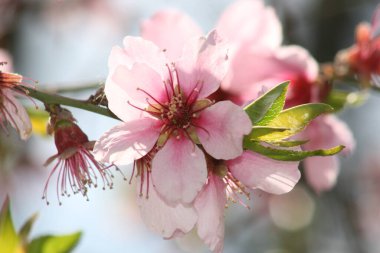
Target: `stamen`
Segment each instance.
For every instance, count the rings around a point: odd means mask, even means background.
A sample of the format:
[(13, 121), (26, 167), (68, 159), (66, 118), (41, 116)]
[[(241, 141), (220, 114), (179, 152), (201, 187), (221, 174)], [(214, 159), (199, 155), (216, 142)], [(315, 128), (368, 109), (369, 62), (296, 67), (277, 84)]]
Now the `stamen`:
[(169, 79), (170, 83), (170, 86), (172, 90), (173, 94), (174, 97), (175, 93), (175, 89), (173, 79), (172, 72), (168, 64), (166, 64), (166, 66), (168, 70), (170, 81)]
[(163, 107), (169, 109), (168, 107), (160, 102), (155, 98), (147, 92), (144, 90), (140, 88), (137, 88), (138, 91), (141, 91), (151, 98), (158, 104)]

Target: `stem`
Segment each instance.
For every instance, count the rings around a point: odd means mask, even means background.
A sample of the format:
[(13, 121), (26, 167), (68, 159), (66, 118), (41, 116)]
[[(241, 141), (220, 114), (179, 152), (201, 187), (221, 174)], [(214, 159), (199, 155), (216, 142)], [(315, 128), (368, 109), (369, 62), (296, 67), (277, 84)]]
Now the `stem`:
[(105, 116), (115, 119), (120, 120), (117, 116), (112, 113), (109, 109), (92, 104), (87, 101), (74, 99), (38, 90), (24, 86), (20, 86), (21, 89), (24, 90), (27, 95), (40, 101), (46, 104), (55, 104), (64, 105), (81, 109), (96, 113)]

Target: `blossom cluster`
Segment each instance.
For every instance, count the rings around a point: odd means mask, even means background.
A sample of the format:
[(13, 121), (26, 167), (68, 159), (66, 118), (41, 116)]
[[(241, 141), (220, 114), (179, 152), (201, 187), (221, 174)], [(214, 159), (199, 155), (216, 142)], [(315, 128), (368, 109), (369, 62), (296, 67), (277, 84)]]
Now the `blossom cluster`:
[[(126, 36), (122, 45), (113, 47), (108, 60), (109, 73), (104, 88), (99, 91), (103, 103), (88, 100), (122, 122), (106, 132), (96, 141), (90, 141), (70, 112), (54, 102), (46, 103), (40, 95), (34, 97), (44, 102), (50, 117), (48, 129), (54, 138), (58, 153), (47, 160), (47, 164), (56, 161), (45, 186), (43, 196), (47, 202), (48, 186), (53, 174), (57, 176), (57, 196), (68, 196), (79, 193), (87, 198), (88, 189), (100, 185), (113, 188), (111, 167), (133, 163), (131, 180), (137, 181), (137, 199), (143, 219), (148, 227), (165, 238), (179, 237), (195, 229), (198, 235), (213, 252), (222, 252), (224, 235), (224, 210), (229, 200), (246, 206), (253, 188), (273, 194), (283, 194), (291, 191), (300, 179), (299, 163), (302, 159), (306, 180), (318, 194), (335, 186), (339, 170), (339, 160), (334, 154), (340, 151), (327, 153), (322, 151), (344, 144), (343, 156), (349, 154), (355, 149), (355, 141), (349, 127), (333, 114), (319, 115), (331, 110), (321, 109), (312, 116), (306, 113), (301, 117), (305, 122), (290, 129), (293, 122), (270, 125), (256, 125), (255, 115), (267, 113), (269, 107), (275, 107), (271, 120), (282, 112), (305, 105), (326, 102), (331, 94), (334, 78), (353, 75), (364, 86), (378, 85), (380, 51), (379, 36), (379, 13), (375, 14), (373, 25), (363, 24), (358, 27), (355, 45), (340, 52), (331, 68), (322, 68), (305, 48), (295, 45), (283, 45), (281, 24), (273, 8), (258, 0), (238, 0), (226, 9), (211, 32), (206, 34), (190, 17), (178, 10), (163, 10), (141, 23), (141, 37)], [(8, 131), (8, 122), (25, 141), (33, 131), (27, 112), (15, 96), (28, 95), (32, 89), (24, 83), (21, 75), (11, 73), (11, 61), (4, 51), (0, 51), (0, 130)], [(250, 114), (246, 108), (273, 91), (284, 81), (290, 81), (286, 98), (282, 91), (255, 114)], [(284, 135), (274, 141), (255, 139), (262, 151), (250, 147), (246, 142), (260, 130), (265, 134)], [(264, 153), (273, 150), (282, 153), (281, 158)], [(297, 158), (283, 154), (300, 154)]]

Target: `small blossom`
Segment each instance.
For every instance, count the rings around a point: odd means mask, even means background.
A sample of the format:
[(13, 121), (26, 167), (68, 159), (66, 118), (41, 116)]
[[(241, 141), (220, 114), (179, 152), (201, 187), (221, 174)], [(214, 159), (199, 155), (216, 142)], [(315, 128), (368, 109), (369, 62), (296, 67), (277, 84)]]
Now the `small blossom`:
[(362, 23), (357, 26), (356, 32), (356, 45), (355, 45), (347, 51), (348, 56), (348, 60), (351, 70), (355, 73), (359, 74), (360, 78), (364, 79), (365, 82), (369, 82), (372, 77), (376, 84), (380, 86), (380, 38), (379, 34), (375, 35), (375, 31), (373, 27), (366, 23)]
[[(70, 195), (79, 193), (88, 199), (88, 190), (93, 187), (96, 188), (100, 184), (104, 190), (107, 187), (111, 189), (113, 188), (113, 175), (110, 170), (111, 166), (107, 166), (95, 160), (92, 153), (92, 152), (95, 141), (89, 141), (87, 135), (70, 119), (57, 119), (51, 126), (54, 136), (55, 143), (58, 153), (47, 160), (44, 166), (46, 166), (57, 160), (49, 176), (44, 188), (43, 199), (45, 199), (47, 204), (49, 204), (48, 198), (48, 185), (53, 174), (57, 174), (57, 180), (56, 191), (59, 204), (61, 205), (60, 196), (64, 196), (69, 197)], [(116, 170), (120, 171), (117, 167)]]
[(15, 89), (22, 84), (23, 78), (22, 76), (14, 73), (11, 73), (12, 67), (8, 54), (4, 51), (0, 49), (0, 128), (7, 132), (7, 128), (6, 124), (9, 123), (12, 127), (16, 129), (22, 139), (24, 140), (28, 139), (31, 134), (32, 130), (30, 119), (24, 107), (16, 100), (15, 95), (17, 94), (21, 95), (25, 95), (25, 93)]
[(362, 22), (356, 27), (355, 38), (355, 44), (349, 48), (342, 50), (337, 54), (335, 62), (335, 68), (338, 75), (346, 76), (347, 75), (353, 75), (358, 78), (361, 84), (365, 87), (372, 85), (380, 86), (380, 19), (380, 6), (375, 11), (373, 16), (372, 23)]

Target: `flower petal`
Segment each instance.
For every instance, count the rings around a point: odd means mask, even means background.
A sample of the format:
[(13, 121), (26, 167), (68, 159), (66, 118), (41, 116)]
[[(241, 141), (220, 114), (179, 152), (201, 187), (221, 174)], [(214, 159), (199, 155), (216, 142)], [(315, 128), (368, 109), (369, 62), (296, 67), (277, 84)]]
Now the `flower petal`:
[(162, 49), (164, 49), (167, 56), (171, 61), (178, 59), (182, 53), (183, 47), (188, 40), (193, 37), (200, 36), (203, 34), (199, 26), (187, 15), (179, 11), (175, 10), (166, 10), (157, 12), (154, 16), (147, 20), (142, 23), (141, 30), (141, 36), (144, 38), (152, 41)]
[(247, 46), (241, 46), (231, 60), (231, 66), (228, 75), (223, 81), (222, 88), (227, 91), (240, 96), (242, 100), (248, 101), (257, 96), (257, 92), (264, 85), (270, 88), (286, 80), (296, 80), (303, 77), (307, 80), (314, 81), (318, 74), (318, 66), (316, 62), (306, 50), (297, 46), (290, 46), (282, 47), (277, 49), (263, 48), (252, 50), (248, 49)]
[(335, 185), (339, 172), (339, 161), (337, 157), (311, 157), (304, 160), (306, 178), (308, 182), (315, 191), (319, 193), (329, 190)]
[[(6, 113), (4, 115), (6, 120), (10, 123), (12, 127), (16, 129), (22, 139), (25, 140), (29, 138), (32, 132), (32, 127), (30, 119), (28, 114), (25, 109), (19, 101), (17, 101), (15, 97), (9, 91), (5, 90), (3, 92), (3, 105), (5, 108)], [(0, 120), (2, 120), (1, 117)]]
[(310, 150), (315, 149), (321, 149), (330, 148), (339, 145), (343, 145), (346, 147), (342, 153), (347, 155), (353, 151), (355, 147), (355, 141), (352, 133), (345, 122), (341, 121), (340, 119), (333, 115), (324, 115), (326, 116), (321, 116), (312, 121), (311, 123), (303, 133), (301, 133), (302, 137), (310, 141), (304, 145), (303, 144), (304, 149)]
[(239, 44), (246, 43), (256, 48), (262, 46), (273, 48), (280, 46), (282, 39), (282, 29), (281, 24), (273, 8), (264, 5), (263, 1), (255, 0), (257, 1), (245, 0), (237, 1), (231, 5), (225, 10), (217, 24), (217, 29), (223, 37), (228, 38), (229, 42)]
[[(108, 75), (105, 87), (105, 91), (108, 101), (108, 106), (114, 114), (124, 121), (140, 118), (144, 113), (128, 105), (127, 101), (134, 97), (131, 96), (136, 93), (136, 89), (132, 94), (128, 94), (126, 89), (130, 84), (123, 81), (125, 77), (120, 73), (116, 74), (118, 82), (114, 82), (115, 76), (115, 70), (123, 67), (130, 70), (136, 63), (144, 64), (153, 71), (149, 71), (149, 73), (155, 72), (157, 74), (153, 74), (149, 77), (160, 75), (160, 80), (166, 80), (164, 79), (167, 75), (167, 71), (165, 66), (166, 62), (166, 58), (163, 52), (155, 45), (151, 42), (138, 37), (133, 37), (127, 36), (124, 40), (124, 48), (122, 48), (117, 46), (112, 49), (108, 62), (109, 68), (109, 75)], [(162, 81), (156, 83), (156, 85), (162, 84)], [(162, 89), (164, 92), (164, 88), (162, 85)]]
[(126, 66), (127, 68), (131, 68), (133, 64), (138, 63), (144, 63), (154, 70), (159, 73), (163, 73), (165, 70), (165, 66), (167, 62), (166, 56), (159, 47), (152, 42), (139, 37), (126, 36), (123, 41), (124, 48), (118, 47), (114, 47), (111, 52), (108, 63), (110, 70), (114, 70), (117, 66), (122, 65)]
[(126, 99), (130, 98), (132, 104), (139, 106), (140, 104), (144, 108), (148, 107), (149, 103), (154, 104), (160, 103), (164, 103), (168, 101), (168, 99), (162, 77), (154, 70), (147, 65), (143, 63), (135, 63), (130, 70), (124, 66), (118, 66), (115, 70), (112, 79), (113, 83), (124, 90), (126, 95)]
[[(138, 196), (137, 201), (140, 208), (142, 218), (145, 224), (153, 231), (160, 234), (165, 238), (171, 238), (183, 234), (188, 233), (194, 226), (197, 220), (197, 215), (193, 207), (186, 207), (181, 204), (179, 204), (173, 207), (166, 204), (165, 201), (161, 199), (154, 188), (150, 184), (148, 199), (144, 196)], [(146, 192), (146, 182), (144, 182), (143, 188), (143, 192)], [(137, 177), (137, 182), (140, 182), (140, 177)], [(140, 190), (140, 186), (138, 183), (138, 191)]]
[(118, 66), (109, 77), (106, 82), (105, 91), (108, 101), (108, 107), (114, 114), (124, 121), (141, 118), (150, 115), (143, 110), (149, 107), (149, 103), (153, 104), (164, 103), (168, 100), (165, 90), (164, 84), (160, 75), (147, 65), (143, 63), (136, 63), (129, 69), (122, 65)]
[(196, 39), (190, 40), (190, 42), (185, 45), (182, 57), (175, 65), (178, 73), (179, 81), (181, 87), (185, 94), (189, 95), (195, 88), (198, 92), (198, 98), (204, 98), (216, 91), (219, 87), (222, 80), (226, 74), (228, 69), (227, 45), (219, 36), (215, 30), (210, 32), (207, 37), (201, 37)]
[(250, 151), (245, 151), (242, 156), (227, 162), (232, 174), (245, 185), (252, 188), (257, 188), (270, 193), (277, 194), (281, 194), (286, 193), (293, 189), (293, 188), (300, 178), (300, 173), (298, 169), (298, 162), (280, 161), (274, 160)]
[(227, 200), (225, 190), (226, 187), (224, 183), (218, 176), (210, 175), (209, 180), (207, 184), (199, 194), (194, 202), (194, 206), (199, 216), (197, 224), (198, 234), (199, 236), (210, 249), (214, 252), (218, 252), (218, 253), (223, 251), (224, 229), (224, 215), (225, 205)]
[(242, 144), (243, 137), (251, 131), (252, 124), (248, 116), (241, 107), (238, 106), (229, 101), (223, 101), (217, 103), (210, 107), (202, 111), (195, 123), (198, 127), (196, 131), (200, 141), (207, 152), (216, 159), (231, 159), (241, 155), (243, 151)]
[(168, 203), (172, 205), (179, 203), (188, 204), (192, 202), (206, 181), (207, 177), (207, 170), (206, 161), (203, 152), (198, 147), (185, 137), (178, 138), (170, 138), (161, 150), (154, 156), (152, 163), (152, 177), (154, 186), (161, 197)]
[(159, 122), (151, 118), (144, 118), (142, 119), (136, 120), (121, 124), (109, 130), (95, 143), (94, 150), (95, 158), (103, 162), (119, 164), (128, 164), (146, 155), (152, 148), (156, 142), (160, 133), (160, 127)]

